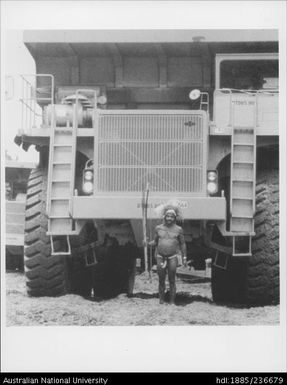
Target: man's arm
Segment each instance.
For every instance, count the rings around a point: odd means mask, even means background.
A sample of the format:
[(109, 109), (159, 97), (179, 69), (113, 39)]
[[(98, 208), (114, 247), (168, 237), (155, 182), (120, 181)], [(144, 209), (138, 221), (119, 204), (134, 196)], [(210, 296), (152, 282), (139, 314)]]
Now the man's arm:
[(178, 239), (179, 239), (179, 243), (180, 249), (183, 259), (184, 264), (186, 264), (186, 251), (187, 253), (186, 245), (184, 237), (183, 229), (181, 227), (180, 229)]
[(157, 226), (155, 230), (155, 235), (154, 240), (150, 241), (151, 242), (146, 242), (146, 245), (144, 241), (143, 244), (145, 246), (149, 245), (147, 246), (157, 246), (158, 244), (159, 237), (157, 229)]

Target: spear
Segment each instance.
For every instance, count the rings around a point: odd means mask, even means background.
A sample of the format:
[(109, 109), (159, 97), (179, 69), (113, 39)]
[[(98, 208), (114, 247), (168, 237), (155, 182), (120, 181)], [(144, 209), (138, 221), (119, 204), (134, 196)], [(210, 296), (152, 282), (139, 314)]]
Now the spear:
[(145, 272), (149, 271), (148, 270), (148, 255), (147, 236), (147, 213), (148, 203), (149, 187), (149, 183), (147, 183), (146, 188), (147, 189), (143, 190), (142, 199), (142, 211), (143, 231), (144, 251), (144, 256)]

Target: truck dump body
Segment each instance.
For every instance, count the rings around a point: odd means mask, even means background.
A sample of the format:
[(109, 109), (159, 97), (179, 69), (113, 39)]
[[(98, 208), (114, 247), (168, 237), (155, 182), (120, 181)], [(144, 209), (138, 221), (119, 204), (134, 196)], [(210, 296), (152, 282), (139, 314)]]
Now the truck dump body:
[[(242, 30), (228, 31), (220, 31), (196, 30), (194, 31), (129, 31), (68, 31), (64, 34), (60, 31), (27, 31), (24, 35), (25, 44), (35, 58), (37, 73), (52, 73), (55, 77), (55, 86), (98, 86), (106, 93), (108, 101), (108, 108), (141, 108), (145, 109), (178, 108), (198, 108), (191, 105), (188, 95), (192, 88), (199, 88), (212, 95), (215, 85), (214, 56), (219, 53), (264, 52), (278, 52), (277, 31), (246, 31)], [(59, 89), (55, 99), (60, 100), (61, 94)]]

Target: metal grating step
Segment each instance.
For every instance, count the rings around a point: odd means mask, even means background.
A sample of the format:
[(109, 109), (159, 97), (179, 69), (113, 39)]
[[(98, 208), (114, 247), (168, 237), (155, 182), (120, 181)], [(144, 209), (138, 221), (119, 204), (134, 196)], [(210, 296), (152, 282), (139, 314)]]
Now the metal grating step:
[(242, 183), (243, 182), (250, 183), (254, 183), (254, 181), (250, 179), (243, 179), (235, 178), (237, 179), (233, 179), (232, 182), (238, 182)]
[(64, 132), (65, 133), (71, 133), (74, 131), (70, 128), (56, 127), (55, 130), (56, 133)]
[(52, 219), (72, 219), (71, 216), (67, 215), (50, 215), (49, 218)]
[(231, 255), (234, 257), (251, 257), (252, 255), (252, 253), (251, 252), (243, 253), (237, 253), (235, 252)]
[(53, 235), (54, 236), (59, 236), (74, 235), (78, 235), (77, 231), (73, 230), (71, 230), (69, 231), (64, 232), (58, 231), (52, 231), (54, 232), (48, 231), (46, 234), (49, 236)]
[(58, 147), (56, 148), (63, 147), (68, 147), (72, 148), (71, 144), (62, 144), (58, 143), (60, 144), (56, 143), (58, 144), (54, 144), (54, 147)]
[(232, 144), (235, 146), (249, 146), (254, 147), (255, 145), (254, 143), (250, 143), (244, 142), (240, 143), (242, 142), (236, 142)]
[(253, 199), (251, 196), (250, 198), (246, 197), (238, 197), (234, 196), (233, 195), (232, 200), (249, 200), (253, 201)]
[(54, 183), (61, 183), (65, 184), (70, 183), (70, 180), (55, 179), (52, 179), (51, 182)]
[(232, 215), (232, 218), (241, 219), (253, 219), (253, 216), (251, 215)]
[(56, 179), (52, 179), (52, 183), (70, 183), (70, 180)]
[(66, 197), (51, 197), (51, 200), (70, 200), (70, 197), (68, 196)]
[(254, 162), (249, 161), (237, 160), (235, 162), (234, 159), (232, 163), (235, 164), (252, 164), (253, 166)]
[(62, 162), (58, 161), (55, 161), (57, 162), (53, 161), (52, 164), (53, 165), (69, 165), (72, 163), (67, 161), (66, 162), (60, 161)]

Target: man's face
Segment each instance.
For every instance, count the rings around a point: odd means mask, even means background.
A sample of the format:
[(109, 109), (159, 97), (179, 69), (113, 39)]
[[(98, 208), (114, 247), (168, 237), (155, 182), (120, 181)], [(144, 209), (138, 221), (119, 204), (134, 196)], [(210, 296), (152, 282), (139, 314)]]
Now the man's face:
[(174, 223), (176, 218), (175, 217), (173, 214), (169, 213), (167, 213), (165, 217), (165, 220), (166, 224), (170, 225)]

